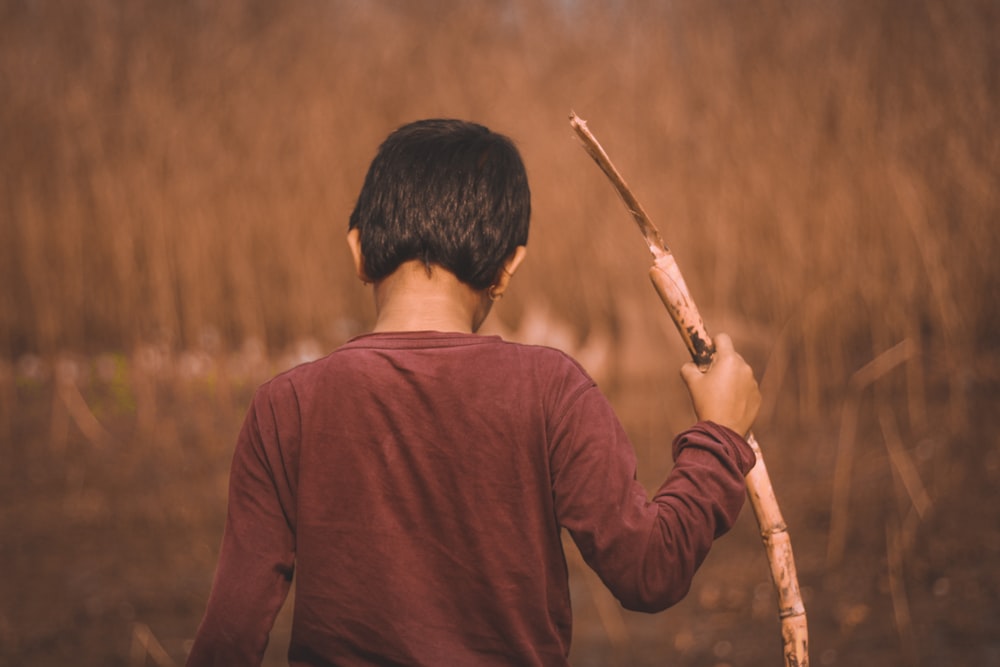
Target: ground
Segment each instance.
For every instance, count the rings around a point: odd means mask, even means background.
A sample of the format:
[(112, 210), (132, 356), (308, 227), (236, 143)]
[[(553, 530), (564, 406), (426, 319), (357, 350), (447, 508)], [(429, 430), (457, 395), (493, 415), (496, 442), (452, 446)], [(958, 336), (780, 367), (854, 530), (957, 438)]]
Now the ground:
[[(10, 365), (0, 413), (4, 467), (0, 468), (0, 564), (7, 576), (0, 579), (0, 664), (36, 667), (61, 664), (123, 666), (182, 664), (208, 594), (221, 533), (231, 446), (253, 385), (207, 375), (191, 380), (175, 375), (144, 383), (120, 356), (77, 361), (71, 385), (57, 383), (54, 372)], [(903, 427), (903, 460), (917, 476), (906, 485), (876, 420), (861, 409), (855, 445), (844, 553), (833, 561), (828, 554), (835, 463), (841, 426), (840, 403), (832, 403), (827, 415), (807, 423), (782, 424), (771, 418), (760, 437), (792, 539), (808, 616), (812, 665), (1000, 665), (1000, 507), (994, 491), (1000, 479), (996, 378), (974, 374), (966, 384), (965, 421), (954, 423), (953, 401), (943, 390), (930, 399), (921, 433)], [(622, 611), (570, 548), (575, 622), (572, 662), (578, 667), (612, 665), (749, 666), (782, 664), (775, 596), (752, 513), (747, 509), (732, 532), (718, 542), (685, 600), (669, 611), (653, 616)], [(613, 397), (639, 449), (642, 481), (652, 484), (670, 465), (661, 455), (649, 455), (650, 416), (660, 406), (644, 388), (623, 386)], [(286, 609), (277, 622), (266, 664), (281, 665), (290, 619)]]

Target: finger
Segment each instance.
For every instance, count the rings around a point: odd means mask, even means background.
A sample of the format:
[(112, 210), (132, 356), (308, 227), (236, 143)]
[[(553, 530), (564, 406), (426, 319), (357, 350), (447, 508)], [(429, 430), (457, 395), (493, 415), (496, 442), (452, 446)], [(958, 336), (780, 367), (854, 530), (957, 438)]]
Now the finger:
[(717, 353), (730, 354), (734, 351), (734, 346), (732, 340), (728, 334), (724, 333), (719, 333), (714, 336), (714, 341)]

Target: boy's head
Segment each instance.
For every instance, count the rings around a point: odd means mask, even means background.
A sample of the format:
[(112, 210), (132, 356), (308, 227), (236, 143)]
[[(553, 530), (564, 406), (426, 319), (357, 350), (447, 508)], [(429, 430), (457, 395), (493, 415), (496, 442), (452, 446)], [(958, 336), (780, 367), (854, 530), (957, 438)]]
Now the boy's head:
[(454, 274), (462, 282), (478, 290), (489, 288), (498, 279), (504, 260), (527, 241), (530, 213), (530, 193), (524, 166), (515, 145), (508, 138), (477, 124), (458, 120), (433, 119), (414, 122), (397, 129), (384, 141), (371, 165), (350, 220), (350, 229), (358, 229), (365, 276), (375, 282), (393, 273), (404, 261), (419, 260), (429, 268), (435, 264)]

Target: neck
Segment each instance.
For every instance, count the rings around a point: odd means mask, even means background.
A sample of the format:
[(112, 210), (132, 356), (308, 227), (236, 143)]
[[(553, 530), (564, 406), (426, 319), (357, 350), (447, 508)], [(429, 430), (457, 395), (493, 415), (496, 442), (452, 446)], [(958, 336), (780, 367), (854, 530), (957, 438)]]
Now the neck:
[(374, 285), (376, 315), (375, 332), (401, 331), (439, 331), (473, 333), (479, 328), (489, 311), (491, 303), (485, 292), (476, 290), (463, 283), (447, 270), (433, 265), (429, 271), (421, 261), (410, 261), (405, 263), (389, 276)]

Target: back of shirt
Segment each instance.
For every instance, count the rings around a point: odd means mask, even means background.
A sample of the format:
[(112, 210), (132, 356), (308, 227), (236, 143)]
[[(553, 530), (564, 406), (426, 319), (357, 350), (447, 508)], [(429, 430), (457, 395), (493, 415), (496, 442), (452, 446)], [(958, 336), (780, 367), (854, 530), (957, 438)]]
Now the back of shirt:
[(568, 588), (552, 494), (549, 461), (550, 426), (592, 383), (575, 365), (554, 351), (505, 344), (493, 338), (439, 334), (362, 337), (288, 379), (297, 398), (302, 432), (295, 499), (297, 596), (293, 646), (308, 647), (336, 664), (350, 664), (377, 649), (379, 664), (423, 665), (560, 664), (568, 651), (570, 622)]
[(651, 500), (635, 480), (635, 453), (608, 403), (577, 363), (554, 349), (505, 343), (498, 338), (452, 333), (373, 334), (356, 338), (325, 358), (278, 376), (257, 391), (240, 435), (233, 462), (226, 530), (211, 596), (188, 665), (259, 665), (273, 620), (295, 575), (296, 597), (289, 660), (292, 665), (566, 665), (571, 633), (569, 586), (559, 531), (568, 530), (588, 563), (625, 607), (647, 611), (661, 610), (682, 598), (714, 538), (730, 528), (744, 500), (743, 476), (753, 463), (752, 451), (738, 435), (712, 424), (700, 424), (674, 441), (675, 469)]

